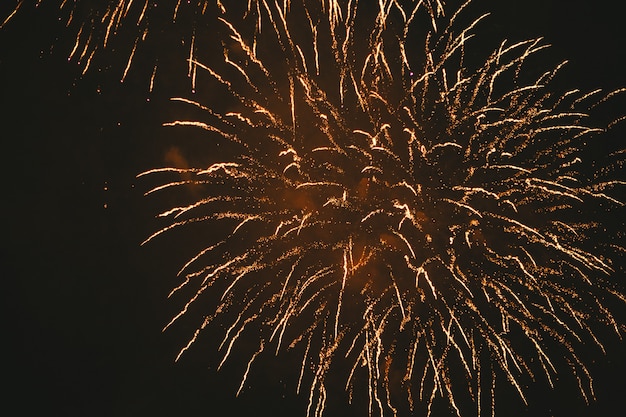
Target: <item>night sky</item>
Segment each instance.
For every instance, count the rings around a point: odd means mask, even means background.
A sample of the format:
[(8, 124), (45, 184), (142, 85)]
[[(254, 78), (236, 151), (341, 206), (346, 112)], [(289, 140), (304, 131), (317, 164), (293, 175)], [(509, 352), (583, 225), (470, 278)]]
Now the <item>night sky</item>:
[[(187, 339), (176, 331), (161, 333), (161, 329), (181, 307), (167, 300), (167, 295), (176, 282), (176, 273), (189, 254), (180, 247), (168, 247), (166, 238), (142, 247), (140, 243), (156, 230), (154, 200), (142, 197), (148, 186), (135, 176), (146, 169), (167, 165), (167, 155), (173, 146), (185, 146), (189, 138), (180, 138), (160, 125), (177, 116), (167, 98), (176, 95), (192, 96), (183, 65), (165, 64), (154, 91), (149, 94), (147, 80), (152, 67), (139, 61), (122, 84), (119, 80), (125, 57), (111, 54), (111, 68), (82, 75), (76, 63), (66, 60), (74, 42), (74, 33), (57, 20), (54, 7), (36, 9), (26, 5), (0, 32), (1, 129), (3, 162), (2, 215), (4, 223), (0, 252), (3, 335), (4, 415), (115, 416), (305, 416), (307, 395), (295, 396), (295, 390), (271, 372), (281, 363), (269, 363), (251, 381), (251, 386), (235, 399), (240, 376), (207, 368), (216, 353), (208, 349), (203, 355), (192, 355), (174, 364), (174, 358)], [(626, 34), (622, 15), (612, 0), (587, 1), (507, 0), (504, 5), (492, 0), (482, 2), (492, 14), (484, 29), (500, 39), (520, 40), (542, 35), (552, 46), (552, 55), (571, 61), (559, 82), (588, 91), (597, 87), (609, 90), (626, 85)], [(553, 392), (533, 392), (534, 403), (526, 409), (513, 396), (500, 398), (503, 416), (619, 416), (626, 405), (624, 345), (609, 334), (606, 357), (598, 356), (588, 365), (594, 377), (598, 401), (586, 408), (575, 386), (558, 386)], [(355, 409), (336, 406), (327, 415), (359, 415)], [(0, 6), (0, 20), (7, 15), (12, 6)], [(173, 54), (173, 61), (184, 58)]]

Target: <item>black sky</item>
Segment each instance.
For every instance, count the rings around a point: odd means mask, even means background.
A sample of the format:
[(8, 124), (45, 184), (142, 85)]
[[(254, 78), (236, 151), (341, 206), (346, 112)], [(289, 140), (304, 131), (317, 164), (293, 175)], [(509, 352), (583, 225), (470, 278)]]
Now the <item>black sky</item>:
[[(61, 25), (49, 9), (37, 10), (27, 7), (0, 31), (1, 130), (3, 163), (1, 199), (3, 226), (0, 260), (2, 281), (4, 390), (3, 415), (126, 416), (209, 416), (227, 414), (233, 416), (304, 416), (307, 397), (293, 395), (294, 387), (284, 387), (277, 378), (256, 378), (256, 384), (235, 399), (240, 376), (217, 373), (195, 357), (173, 365), (173, 360), (184, 339), (161, 330), (178, 307), (166, 299), (185, 254), (160, 242), (141, 248), (140, 243), (155, 230), (152, 202), (141, 195), (148, 187), (134, 178), (139, 172), (163, 164), (163, 156), (175, 141), (160, 125), (174, 115), (165, 98), (188, 88), (188, 81), (165, 81), (150, 95), (143, 75), (131, 73), (123, 84), (112, 71), (81, 76), (76, 65), (65, 59), (75, 37)], [(483, 0), (492, 16), (486, 26), (494, 37), (518, 40), (543, 35), (557, 58), (570, 59), (563, 83), (586, 90), (601, 87), (608, 90), (626, 85), (626, 32), (621, 12), (614, 1)], [(527, 409), (512, 401), (507, 416), (579, 416), (622, 415), (626, 403), (624, 344), (613, 340), (607, 344), (608, 355), (589, 366), (595, 377), (598, 401), (586, 408), (576, 391), (566, 387), (536, 394), (537, 402)], [(356, 412), (348, 407), (342, 415)]]

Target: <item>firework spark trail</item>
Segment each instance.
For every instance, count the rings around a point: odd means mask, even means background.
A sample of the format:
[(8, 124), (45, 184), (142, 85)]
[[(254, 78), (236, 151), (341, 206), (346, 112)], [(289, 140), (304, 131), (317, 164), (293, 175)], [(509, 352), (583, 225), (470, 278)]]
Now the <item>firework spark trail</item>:
[[(595, 212), (622, 208), (623, 181), (608, 179), (593, 185), (581, 172), (584, 141), (605, 131), (584, 122), (599, 103), (596, 94), (571, 90), (559, 95), (548, 88), (563, 63), (529, 81), (524, 65), (547, 47), (538, 39), (502, 44), (479, 65), (465, 64), (465, 53), (484, 14), (462, 26), (469, 1), (451, 14), (440, 1), (358, 3), (327, 0), (278, 2), (250, 0), (244, 14), (222, 1), (219, 21), (226, 33), (222, 59), (203, 62), (191, 55), (188, 63), (208, 77), (233, 104), (226, 111), (183, 98), (174, 99), (203, 111), (204, 120), (177, 120), (167, 125), (200, 129), (213, 139), (239, 150), (204, 169), (157, 169), (141, 174), (171, 179), (149, 193), (196, 186), (206, 197), (165, 211), (161, 216), (171, 221), (146, 241), (175, 228), (204, 223), (229, 229), (193, 256), (180, 272), (183, 282), (172, 292), (191, 287), (195, 293), (166, 328), (185, 318), (189, 307), (208, 302), (209, 315), (203, 318), (177, 360), (213, 321), (225, 323), (221, 367), (244, 334), (254, 334), (259, 341), (246, 366), (238, 394), (257, 361), (269, 352), (297, 351), (303, 353), (297, 391), (309, 384), (307, 415), (322, 416), (328, 402), (328, 376), (345, 378), (348, 395), (367, 393), (369, 415), (396, 415), (398, 409), (423, 407), (428, 416), (437, 398), (444, 398), (457, 415), (466, 414), (459, 399), (471, 397), (480, 416), (487, 400), (494, 415), (496, 380), (504, 378), (526, 404), (525, 384), (543, 375), (550, 387), (558, 371), (569, 367), (585, 399), (594, 397), (591, 376), (576, 349), (588, 340), (604, 350), (596, 329), (610, 328), (620, 337), (625, 327), (603, 303), (609, 299), (622, 303), (625, 298), (610, 278), (615, 268), (610, 258), (624, 253), (624, 246), (607, 241), (590, 251), (589, 240), (602, 230), (601, 219), (589, 219)], [(423, 55), (413, 58), (406, 47), (414, 32), (423, 33)], [(209, 303), (211, 290), (219, 294), (215, 305)], [(623, 152), (618, 152), (616, 165), (622, 166)], [(453, 375), (465, 375), (462, 384)]]

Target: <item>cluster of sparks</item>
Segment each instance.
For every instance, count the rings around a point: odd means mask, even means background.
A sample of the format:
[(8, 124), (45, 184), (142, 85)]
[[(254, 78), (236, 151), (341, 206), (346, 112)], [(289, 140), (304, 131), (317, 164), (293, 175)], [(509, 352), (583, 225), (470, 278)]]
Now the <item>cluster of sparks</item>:
[[(302, 355), (296, 390), (308, 392), (308, 416), (322, 416), (328, 401), (328, 378), (341, 378), (349, 399), (367, 396), (369, 415), (398, 415), (401, 408), (424, 409), (429, 416), (436, 398), (444, 398), (458, 417), (465, 413), (459, 399), (471, 398), (477, 415), (494, 414), (496, 380), (506, 381), (526, 403), (525, 383), (542, 378), (551, 386), (563, 366), (575, 377), (585, 400), (594, 396), (591, 376), (576, 347), (590, 342), (605, 350), (595, 329), (612, 329), (620, 338), (625, 328), (605, 304), (608, 299), (626, 303), (626, 298), (610, 279), (615, 270), (610, 257), (625, 253), (621, 242), (591, 242), (604, 227), (595, 214), (625, 206), (617, 196), (626, 183), (582, 174), (582, 144), (623, 120), (619, 118), (601, 129), (584, 123), (596, 107), (623, 91), (582, 93), (575, 89), (558, 94), (548, 88), (563, 63), (532, 78), (525, 76), (525, 65), (547, 47), (538, 39), (501, 44), (478, 64), (466, 63), (476, 27), (487, 15), (462, 24), (469, 1), (451, 13), (441, 0), (410, 1), (250, 0), (236, 7), (216, 0), (217, 26), (224, 37), (221, 57), (205, 61), (195, 56), (194, 35), (190, 36), (189, 74), (204, 73), (220, 99), (210, 105), (184, 98), (172, 99), (198, 109), (203, 120), (176, 120), (166, 125), (203, 129), (208, 140), (227, 149), (204, 168), (159, 168), (140, 174), (164, 181), (147, 194), (167, 192), (193, 195), (195, 200), (161, 213), (167, 224), (145, 241), (174, 229), (210, 226), (207, 243), (180, 271), (182, 282), (169, 295), (192, 294), (166, 328), (176, 325), (193, 307), (206, 311), (177, 360), (216, 322), (226, 330), (220, 346), (222, 367), (245, 334), (258, 341), (244, 370), (240, 391), (260, 358), (290, 350)], [(104, 29), (100, 44), (104, 47), (133, 9), (139, 33), (123, 75), (130, 68), (136, 48), (149, 34), (146, 17), (158, 4), (147, 0), (117, 0), (96, 16)], [(95, 51), (91, 32), (81, 27), (72, 56), (84, 62), (85, 72)], [(208, 0), (183, 3), (208, 19)], [(61, 8), (75, 7), (79, 0), (66, 0)], [(178, 0), (172, 13), (175, 20), (182, 3)]]
[[(169, 0), (165, 1), (143, 0), (105, 0), (94, 2), (82, 0), (35, 0), (36, 8), (50, 4), (59, 9), (61, 21), (75, 32), (75, 41), (68, 55), (68, 60), (79, 64), (83, 76), (87, 73), (100, 52), (110, 49), (119, 48), (121, 54), (125, 57), (123, 67), (119, 69), (121, 82), (125, 80), (134, 63), (143, 50), (150, 50), (153, 58), (151, 64), (152, 69), (149, 84), (149, 91), (153, 90), (159, 66), (159, 59), (166, 60), (172, 57), (158, 53), (164, 44), (177, 43), (192, 57), (199, 47), (196, 43), (200, 26), (199, 22), (207, 19), (216, 6), (212, 0)], [(28, 5), (28, 0), (19, 0), (11, 12), (6, 17), (0, 16), (0, 29), (9, 23), (18, 13)], [(195, 68), (189, 65), (188, 75), (194, 84), (196, 79)], [(186, 28), (176, 35), (173, 25), (177, 24)], [(131, 37), (135, 40), (128, 45), (127, 37)], [(123, 42), (115, 42), (121, 37), (125, 37)], [(163, 28), (164, 21), (171, 27)]]

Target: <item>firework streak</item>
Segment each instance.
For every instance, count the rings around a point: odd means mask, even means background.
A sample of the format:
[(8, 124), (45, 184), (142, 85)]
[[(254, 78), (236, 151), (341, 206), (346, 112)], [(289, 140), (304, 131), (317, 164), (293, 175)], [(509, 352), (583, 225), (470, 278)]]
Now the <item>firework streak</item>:
[[(513, 387), (526, 403), (524, 383), (538, 378), (550, 384), (563, 369), (573, 375), (585, 400), (594, 396), (591, 377), (577, 350), (585, 343), (605, 350), (596, 329), (611, 329), (619, 336), (625, 329), (606, 304), (623, 306), (624, 295), (610, 280), (615, 268), (610, 258), (625, 252), (621, 242), (602, 241), (601, 215), (620, 209), (624, 182), (582, 173), (584, 143), (607, 130), (585, 124), (597, 105), (618, 94), (582, 93), (575, 89), (556, 94), (547, 87), (563, 64), (530, 78), (526, 66), (547, 46), (537, 39), (502, 44), (477, 64), (468, 63), (475, 29), (485, 16), (466, 21), (468, 3), (451, 12), (440, 1), (398, 2), (285, 1), (251, 0), (238, 11), (220, 2), (219, 32), (223, 34), (223, 56), (204, 62), (191, 53), (189, 67), (208, 76), (220, 105), (175, 98), (203, 116), (166, 124), (202, 130), (207, 138), (227, 149), (205, 168), (161, 168), (142, 173), (163, 182), (148, 193), (190, 193), (203, 196), (161, 214), (167, 223), (147, 241), (173, 229), (212, 226), (206, 245), (180, 271), (182, 282), (170, 295), (191, 291), (191, 298), (164, 329), (172, 327), (192, 308), (206, 311), (178, 358), (215, 322), (224, 327), (221, 368), (245, 334), (258, 340), (242, 378), (240, 390), (261, 357), (293, 350), (302, 357), (296, 391), (308, 393), (308, 416), (321, 416), (327, 404), (329, 377), (341, 379), (350, 399), (365, 392), (370, 415), (397, 415), (400, 408), (424, 409), (429, 416), (434, 402), (442, 397), (457, 414), (495, 414), (496, 380)], [(472, 398), (474, 412), (464, 410), (457, 397)], [(620, 168), (623, 152), (611, 159)]]

